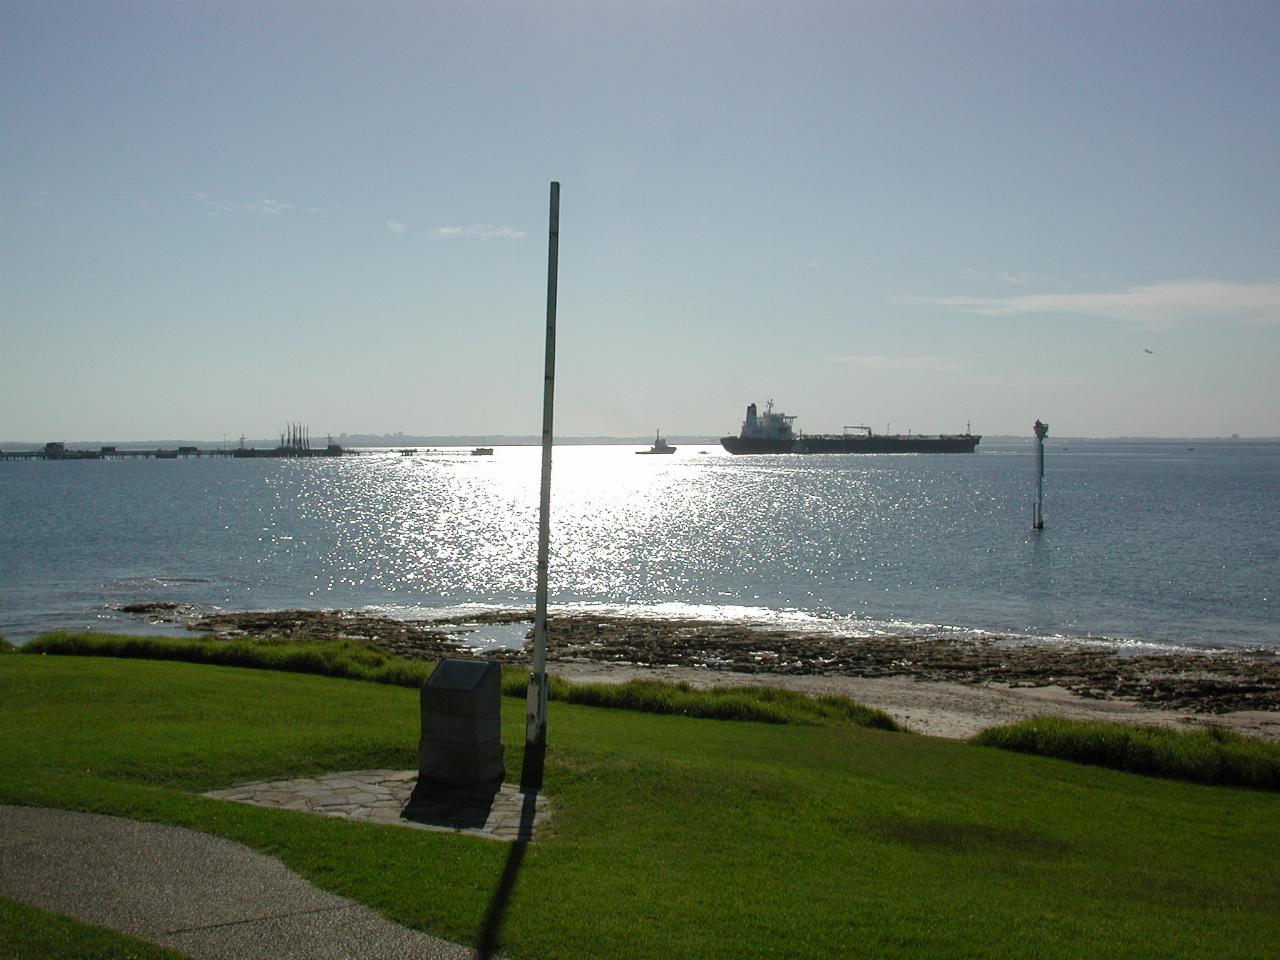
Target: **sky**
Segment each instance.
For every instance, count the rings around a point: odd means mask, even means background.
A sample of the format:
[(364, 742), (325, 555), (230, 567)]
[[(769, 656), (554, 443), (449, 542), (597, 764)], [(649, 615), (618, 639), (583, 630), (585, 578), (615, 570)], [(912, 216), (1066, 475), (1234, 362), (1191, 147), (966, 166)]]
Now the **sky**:
[(962, 0), (471, 2), (0, 0), (0, 441), (273, 438), (291, 421), (323, 434), (537, 435), (541, 427), (550, 181), (561, 183), (555, 430), (560, 437), (736, 434), (747, 403), (772, 401), (807, 433), (863, 424), (891, 432), (1027, 434), (1038, 417), (1058, 436), (1280, 436), (1280, 5), (1273, 2), (966, 2)]

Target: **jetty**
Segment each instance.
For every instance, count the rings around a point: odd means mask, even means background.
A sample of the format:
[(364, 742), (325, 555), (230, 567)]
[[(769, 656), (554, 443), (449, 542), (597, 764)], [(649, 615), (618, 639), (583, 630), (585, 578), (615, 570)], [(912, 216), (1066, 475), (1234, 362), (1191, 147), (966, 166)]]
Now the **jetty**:
[(178, 459), (212, 457), (253, 458), (291, 458), (336, 457), (355, 454), (333, 441), (330, 435), (325, 446), (311, 446), (309, 427), (301, 424), (289, 424), (280, 434), (280, 442), (276, 447), (262, 448), (247, 446), (242, 435), (238, 446), (202, 449), (196, 446), (184, 445), (171, 449), (161, 448), (122, 448), (111, 444), (95, 448), (71, 448), (64, 442), (47, 442), (43, 447), (31, 450), (11, 451), (0, 450), (0, 460), (89, 460), (150, 458), (155, 459)]

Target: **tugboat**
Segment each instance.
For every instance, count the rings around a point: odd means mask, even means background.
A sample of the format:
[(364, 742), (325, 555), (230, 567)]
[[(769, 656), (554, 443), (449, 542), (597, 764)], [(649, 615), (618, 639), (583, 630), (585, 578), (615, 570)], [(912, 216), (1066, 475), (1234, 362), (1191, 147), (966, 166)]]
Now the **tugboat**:
[(656, 431), (655, 436), (655, 442), (649, 450), (636, 451), (636, 455), (673, 454), (677, 448), (668, 444), (660, 435), (660, 431)]
[[(846, 426), (843, 434), (805, 434), (794, 431), (792, 424), (797, 417), (773, 412), (773, 400), (769, 400), (764, 414), (759, 414), (755, 403), (748, 405), (739, 436), (721, 437), (721, 444), (730, 454), (782, 454), (793, 453), (816, 454), (843, 453), (972, 453), (981, 439), (981, 435), (972, 435), (967, 428), (965, 434), (943, 435), (875, 435), (867, 426)], [(853, 430), (866, 432), (849, 433)]]

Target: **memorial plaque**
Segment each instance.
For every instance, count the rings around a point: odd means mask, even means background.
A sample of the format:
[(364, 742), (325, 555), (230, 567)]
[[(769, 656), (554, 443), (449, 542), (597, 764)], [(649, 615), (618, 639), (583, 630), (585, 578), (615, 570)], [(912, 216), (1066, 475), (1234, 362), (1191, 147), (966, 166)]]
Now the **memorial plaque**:
[(441, 688), (453, 690), (473, 690), (481, 683), (492, 664), (479, 660), (445, 659), (427, 680), (427, 685), (433, 688)]
[(421, 735), (419, 743), (419, 787), (434, 785), (448, 788), (471, 787), (481, 788), (500, 784), (505, 772), (501, 739), (501, 667), (495, 662), (451, 658), (443, 660), (421, 688)]

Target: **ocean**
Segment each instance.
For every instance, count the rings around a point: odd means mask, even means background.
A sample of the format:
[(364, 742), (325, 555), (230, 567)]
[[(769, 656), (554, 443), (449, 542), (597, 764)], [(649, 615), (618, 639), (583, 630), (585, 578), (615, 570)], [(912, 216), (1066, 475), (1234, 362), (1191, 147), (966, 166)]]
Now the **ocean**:
[[(1032, 531), (1033, 443), (1020, 440), (984, 440), (976, 454), (731, 457), (712, 444), (683, 445), (671, 456), (637, 456), (630, 446), (558, 446), (554, 452), (550, 594), (553, 610), (587, 610), (643, 616), (688, 616), (863, 636), (995, 634), (1033, 642), (1103, 640), (1137, 651), (1166, 647), (1266, 649), (1280, 653), (1277, 592), (1280, 587), (1280, 443), (1195, 443), (1056, 440), (1046, 442), (1045, 529)], [(118, 611), (125, 603), (176, 602), (210, 610), (351, 608), (405, 619), (533, 607), (540, 452), (536, 447), (498, 447), (490, 458), (455, 449), (300, 460), (233, 458), (0, 462), (0, 634), (19, 644), (48, 629), (173, 630)], [(514, 645), (520, 633), (509, 631), (480, 641)]]

